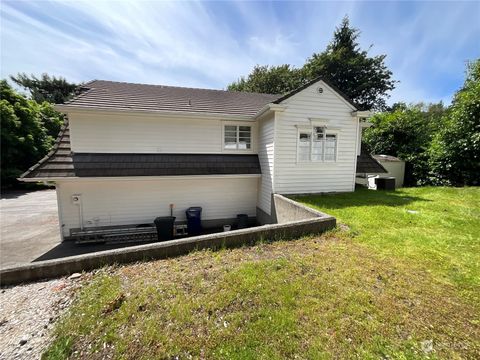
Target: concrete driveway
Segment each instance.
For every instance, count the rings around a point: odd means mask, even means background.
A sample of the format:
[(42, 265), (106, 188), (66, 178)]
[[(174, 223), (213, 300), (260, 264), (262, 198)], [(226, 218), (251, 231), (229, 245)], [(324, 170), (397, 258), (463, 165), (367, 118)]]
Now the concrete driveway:
[(2, 193), (0, 204), (0, 220), (1, 228), (0, 251), (0, 268), (28, 263), (33, 261), (60, 244), (60, 238), (57, 207), (56, 194), (55, 190), (40, 190), (42, 191), (20, 192), (10, 192)]

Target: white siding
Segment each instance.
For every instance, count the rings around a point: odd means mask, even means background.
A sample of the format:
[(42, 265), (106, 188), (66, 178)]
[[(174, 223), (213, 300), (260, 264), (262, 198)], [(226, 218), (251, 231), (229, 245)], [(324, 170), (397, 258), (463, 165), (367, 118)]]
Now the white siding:
[(378, 160), (388, 172), (388, 174), (380, 174), (380, 176), (390, 176), (395, 177), (395, 181), (396, 185), (394, 186), (398, 187), (396, 188), (403, 187), (404, 180), (405, 166), (405, 162), (403, 161), (389, 161), (381, 160), (382, 159)]
[[(114, 115), (98, 112), (91, 112), (87, 113), (70, 113), (69, 117), (72, 152), (122, 153), (223, 153), (223, 125), (227, 123), (219, 119), (170, 118), (162, 116), (119, 114)], [(228, 123), (252, 126), (252, 151), (238, 151), (235, 153), (256, 153), (256, 126), (254, 122), (243, 122), (235, 121)]]
[[(324, 83), (320, 82), (315, 84), (291, 97), (283, 103), (286, 107), (285, 111), (276, 113), (275, 158), (274, 166), (275, 186), (275, 192), (284, 194), (326, 192), (345, 192), (354, 190), (354, 180), (357, 140), (357, 131), (358, 121), (350, 115), (353, 109), (337, 94)], [(297, 162), (297, 125), (310, 125), (312, 117), (315, 121), (327, 122), (327, 129), (333, 129), (338, 133), (337, 158), (336, 163), (311, 162), (305, 163)], [(316, 91), (320, 85), (324, 90), (321, 95)]]
[(274, 154), (274, 116), (272, 115), (267, 118), (260, 120), (258, 126), (259, 131), (258, 147), (258, 155), (262, 173), (259, 190), (258, 199), (258, 207), (271, 216), (271, 195), (273, 191), (273, 176)]
[(64, 235), (69, 235), (69, 230), (80, 226), (78, 206), (72, 204), (71, 195), (76, 194), (82, 194), (83, 217), (85, 226), (103, 226), (150, 223), (158, 216), (170, 216), (169, 204), (175, 204), (174, 213), (178, 220), (185, 220), (185, 210), (191, 206), (199, 206), (203, 208), (202, 219), (208, 220), (217, 219), (235, 218), (237, 214), (244, 213), (255, 217), (256, 210), (258, 177), (237, 178), (225, 177), (223, 178), (201, 178), (183, 179), (161, 178), (145, 180), (119, 180), (83, 181), (59, 182), (58, 187), (58, 198)]

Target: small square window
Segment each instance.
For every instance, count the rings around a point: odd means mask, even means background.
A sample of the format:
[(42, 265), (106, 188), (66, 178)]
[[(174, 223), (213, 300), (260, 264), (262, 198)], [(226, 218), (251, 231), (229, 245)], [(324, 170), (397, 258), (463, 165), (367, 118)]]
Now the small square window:
[(324, 136), (324, 127), (315, 127), (314, 130), (315, 132), (315, 136), (317, 140), (323, 140)]
[(308, 133), (300, 133), (299, 138), (300, 141), (303, 142), (310, 142), (311, 135)]
[(229, 150), (247, 150), (251, 149), (251, 126), (244, 126), (224, 125), (224, 149)]

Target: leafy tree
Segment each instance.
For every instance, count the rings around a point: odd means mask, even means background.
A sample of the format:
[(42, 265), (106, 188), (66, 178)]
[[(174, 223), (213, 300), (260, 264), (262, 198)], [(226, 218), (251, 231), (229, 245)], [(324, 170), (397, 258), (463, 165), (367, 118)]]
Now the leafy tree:
[(62, 119), (53, 108), (52, 104), (45, 102), (39, 105), (36, 101), (27, 99), (23, 96), (15, 91), (5, 80), (0, 80), (0, 87), (1, 154), (1, 175), (2, 187), (16, 184), (16, 178), (27, 169), (44, 156), (52, 146), (61, 126)]
[(58, 104), (64, 103), (66, 101), (72, 96), (79, 85), (77, 84), (67, 82), (66, 78), (51, 76), (45, 73), (39, 78), (33, 75), (29, 76), (24, 73), (20, 73), (15, 76), (10, 76), (11, 80), (15, 82), (15, 83), (29, 91), (31, 98), (39, 103), (46, 101), (51, 103)]
[(228, 90), (235, 91), (241, 91), (272, 94), (282, 94), (298, 88), (302, 85), (302, 81), (301, 70), (295, 68), (285, 64), (286, 65), (274, 66), (264, 66), (256, 65), (247, 78), (242, 77), (236, 82), (231, 83), (228, 87)]
[(445, 121), (445, 126), (437, 133), (432, 142), (430, 152), (431, 158), (430, 162), (432, 177), (440, 184), (449, 184), (457, 186), (466, 185), (480, 185), (480, 58), (468, 65), (466, 79), (464, 85), (455, 95)]
[(386, 154), (400, 157), (402, 160), (406, 161), (405, 184), (407, 186), (423, 185), (431, 183), (429, 167), (429, 155), (428, 150), (434, 134), (442, 128), (443, 124), (443, 116), (445, 109), (442, 103), (426, 105), (422, 103), (414, 105), (407, 105), (403, 103), (398, 103), (393, 105), (391, 112), (385, 112), (376, 115), (369, 121), (374, 125), (365, 131), (363, 139), (370, 152), (377, 154)]
[(321, 76), (326, 77), (353, 101), (360, 108), (364, 110), (374, 109), (381, 110), (386, 108), (387, 93), (395, 88), (395, 82), (392, 78), (392, 73), (387, 67), (384, 62), (386, 55), (380, 55), (372, 57), (368, 57), (368, 51), (360, 49), (357, 40), (360, 34), (359, 30), (350, 26), (348, 17), (345, 17), (334, 33), (333, 39), (324, 51), (320, 53), (314, 53), (307, 61), (303, 68), (306, 78), (311, 79)]

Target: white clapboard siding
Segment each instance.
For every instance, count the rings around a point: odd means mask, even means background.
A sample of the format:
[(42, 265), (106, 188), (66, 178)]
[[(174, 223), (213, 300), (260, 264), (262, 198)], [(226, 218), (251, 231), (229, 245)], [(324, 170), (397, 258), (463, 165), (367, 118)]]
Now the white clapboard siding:
[(274, 153), (274, 116), (271, 115), (270, 117), (259, 120), (258, 129), (259, 138), (258, 141), (258, 154), (262, 175), (260, 183), (258, 198), (258, 207), (271, 216), (271, 200), (273, 177)]
[[(274, 168), (275, 172), (275, 192), (288, 194), (301, 193), (330, 192), (341, 192), (352, 191), (354, 187), (354, 180), (358, 122), (351, 114), (353, 109), (350, 105), (323, 82), (319, 82), (296, 94), (282, 103), (287, 106), (283, 112), (276, 113), (275, 154)], [(311, 125), (311, 120), (327, 123), (327, 132), (329, 128), (338, 133), (337, 159), (335, 163), (310, 162), (306, 163), (297, 162), (297, 125)], [(317, 90), (320, 85), (323, 89), (323, 93), (319, 94)]]
[(254, 122), (227, 122), (220, 119), (201, 119), (158, 116), (151, 115), (109, 114), (98, 112), (83, 113), (77, 112), (69, 114), (72, 152), (120, 153), (223, 153), (223, 126), (227, 123), (252, 126), (252, 151), (238, 151), (235, 153), (256, 153), (256, 126)]
[(255, 217), (257, 199), (258, 177), (237, 178), (229, 177), (217, 178), (196, 178), (188, 179), (160, 178), (148, 180), (116, 180), (59, 182), (57, 186), (61, 222), (63, 226), (63, 234), (68, 236), (70, 228), (76, 228), (80, 226), (78, 206), (72, 204), (71, 198), (72, 194), (82, 194), (84, 226), (104, 226), (152, 223), (156, 216), (170, 216), (169, 204), (175, 204), (174, 213), (178, 220), (185, 220), (185, 210), (192, 206), (199, 206), (203, 208), (202, 219), (208, 220), (217, 219), (235, 218), (237, 214), (242, 213)]

